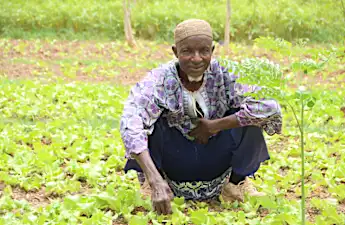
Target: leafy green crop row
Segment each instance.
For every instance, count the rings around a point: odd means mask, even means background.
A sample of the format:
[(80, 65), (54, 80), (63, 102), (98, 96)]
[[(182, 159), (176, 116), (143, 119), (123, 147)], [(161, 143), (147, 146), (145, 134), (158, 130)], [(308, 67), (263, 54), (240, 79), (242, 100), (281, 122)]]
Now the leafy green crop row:
[[(291, 200), (285, 196), (295, 192), (296, 197), (300, 196), (300, 168), (299, 151), (296, 142), (298, 131), (293, 122), (291, 113), (284, 113), (284, 137), (276, 136), (268, 138), (269, 146), (282, 145), (281, 151), (271, 150), (272, 160), (260, 169), (259, 176), (255, 183), (270, 196), (258, 199), (251, 199), (244, 204), (223, 204), (220, 212), (212, 212), (205, 203), (192, 204), (177, 198), (173, 201), (174, 213), (170, 218), (159, 217), (147, 211), (151, 210), (150, 201), (140, 198), (137, 181), (133, 179), (133, 174), (123, 175), (120, 171), (124, 163), (123, 150), (118, 131), (118, 119), (122, 109), (122, 100), (126, 98), (127, 89), (107, 85), (77, 84), (59, 84), (25, 81), (15, 81), (1, 79), (0, 110), (2, 116), (0, 126), (0, 181), (13, 186), (18, 185), (24, 189), (33, 191), (44, 188), (47, 195), (59, 195), (63, 201), (57, 199), (48, 205), (35, 208), (23, 200), (14, 200), (11, 196), (11, 188), (8, 186), (0, 199), (0, 224), (110, 224), (122, 217), (131, 224), (145, 224), (151, 219), (155, 225), (164, 220), (173, 224), (182, 224), (188, 222), (195, 224), (296, 224), (300, 219), (299, 201), (294, 196)], [(344, 135), (340, 128), (344, 122), (337, 107), (343, 101), (337, 92), (321, 90), (313, 92), (314, 97), (323, 101), (317, 101), (314, 107), (318, 113), (311, 121), (312, 125), (308, 131), (306, 147), (306, 189), (310, 207), (321, 212), (315, 217), (316, 224), (344, 224), (344, 216), (337, 211), (345, 197), (344, 176), (345, 168)], [(324, 188), (331, 199), (320, 198), (317, 193)], [(334, 119), (325, 124), (328, 114), (334, 115)], [(269, 215), (260, 217), (264, 209)], [(87, 194), (82, 194), (85, 188), (89, 189)], [(143, 212), (137, 211), (138, 207), (142, 207)]]
[[(119, 132), (119, 118), (122, 112), (122, 104), (128, 93), (128, 88), (117, 84), (72, 82), (63, 82), (52, 78), (56, 76), (63, 78), (66, 74), (50, 76), (45, 73), (50, 64), (39, 60), (37, 52), (46, 52), (50, 59), (54, 58), (53, 49), (63, 47), (55, 42), (24, 42), (19, 41), (15, 44), (7, 40), (0, 42), (6, 59), (2, 65), (9, 64), (13, 56), (39, 62), (41, 70), (37, 71), (37, 79), (27, 80), (0, 78), (0, 224), (8, 225), (27, 224), (64, 224), (122, 224), (138, 225), (155, 224), (200, 224), (212, 225), (219, 224), (251, 225), (268, 224), (300, 224), (302, 211), (301, 206), (302, 189), (300, 137), (300, 126), (304, 131), (304, 189), (306, 201), (307, 224), (327, 225), (334, 224), (345, 225), (345, 122), (344, 115), (340, 109), (344, 104), (344, 92), (341, 83), (344, 79), (344, 75), (329, 75), (337, 85), (324, 83), (316, 87), (317, 76), (330, 73), (322, 70), (302, 75), (296, 72), (300, 70), (304, 73), (319, 67), (326, 58), (332, 60), (326, 64), (326, 69), (343, 69), (344, 59), (344, 48), (333, 46), (326, 49), (306, 48), (278, 39), (261, 38), (256, 40), (256, 48), (267, 49), (277, 62), (282, 62), (289, 58), (289, 63), (280, 66), (266, 59), (254, 58), (245, 59), (240, 62), (230, 61), (234, 66), (241, 68), (248, 76), (240, 78), (247, 82), (266, 86), (270, 96), (276, 95), (280, 100), (283, 111), (283, 135), (266, 136), (272, 158), (261, 167), (254, 182), (259, 189), (267, 193), (266, 197), (249, 199), (243, 204), (235, 202), (231, 204), (207, 204), (203, 202), (186, 202), (180, 198), (175, 198), (173, 204), (173, 214), (167, 217), (159, 216), (152, 212), (150, 200), (140, 198), (139, 184), (134, 173), (123, 174), (122, 170), (124, 163), (124, 151)], [(75, 46), (67, 45), (71, 49), (70, 60), (97, 59), (93, 62), (95, 66), (101, 65), (108, 55), (104, 50), (117, 53), (122, 43), (103, 44), (97, 45), (98, 54), (91, 54), (87, 44)], [(299, 101), (295, 101), (301, 97), (298, 87), (303, 85), (308, 89), (304, 118), (305, 123), (298, 127), (293, 113), (285, 100), (289, 100), (295, 111), (299, 112)], [(133, 58), (137, 56), (140, 63), (148, 57), (148, 66), (156, 65), (157, 61), (140, 52), (132, 52)], [(44, 201), (36, 203), (30, 197), (36, 194), (43, 194)], [(29, 195), (28, 197), (17, 195), (18, 190)], [(234, 49), (249, 54), (249, 49)], [(87, 77), (92, 76), (93, 71), (85, 71)], [(301, 121), (299, 113), (296, 118)], [(24, 49), (23, 45), (31, 46)]]
[[(123, 27), (123, 21), (122, 0), (109, 1), (105, 0), (100, 1), (54, 0), (43, 1), (39, 0), (30, 0), (26, 1), (16, 0), (8, 1), (2, 0), (0, 11), (0, 35), (15, 38), (44, 37), (57, 37), (71, 39), (114, 39), (123, 38), (124, 34)], [(253, 40), (260, 36), (271, 36), (280, 37), (290, 41), (305, 38), (318, 42), (339, 41), (344, 40), (345, 30), (345, 19), (341, 1), (325, 0), (304, 1), (300, 0), (243, 0), (232, 0), (232, 11), (231, 28), (232, 40), (240, 41)], [(151, 0), (138, 0), (132, 1), (132, 21), (134, 30), (137, 37), (144, 39), (164, 40), (171, 41), (173, 29), (178, 22), (188, 18), (195, 17), (208, 20), (213, 27), (216, 40), (221, 40), (224, 36), (225, 6), (225, 0), (214, 1), (170, 0), (155, 1)]]

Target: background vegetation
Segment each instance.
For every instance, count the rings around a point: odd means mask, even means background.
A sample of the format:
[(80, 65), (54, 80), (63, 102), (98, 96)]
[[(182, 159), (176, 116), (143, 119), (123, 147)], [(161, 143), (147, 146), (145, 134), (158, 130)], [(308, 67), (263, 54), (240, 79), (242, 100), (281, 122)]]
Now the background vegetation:
[[(120, 39), (124, 38), (122, 0), (102, 0), (98, 1), (86, 0), (81, 1), (77, 0), (0, 0), (0, 35), (13, 38), (56, 37), (67, 39)], [(315, 42), (331, 42), (344, 40), (345, 34), (345, 10), (343, 0), (232, 0), (231, 40), (240, 41), (249, 41), (261, 36), (271, 36), (283, 38), (290, 41), (305, 38)], [(136, 37), (144, 39), (171, 41), (173, 28), (178, 22), (191, 17), (196, 17), (208, 20), (213, 27), (216, 40), (220, 40), (224, 37), (225, 11), (225, 0), (215, 0), (211, 1), (203, 0), (196, 1), (192, 0), (166, 0), (162, 1), (150, 0), (131, 0), (132, 24)]]

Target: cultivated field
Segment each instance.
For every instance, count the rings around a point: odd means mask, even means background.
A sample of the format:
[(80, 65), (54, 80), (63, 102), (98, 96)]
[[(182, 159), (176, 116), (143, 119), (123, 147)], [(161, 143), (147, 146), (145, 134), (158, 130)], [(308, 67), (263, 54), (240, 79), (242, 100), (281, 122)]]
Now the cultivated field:
[[(230, 59), (235, 62), (248, 58), (267, 59), (280, 65), (279, 69), (286, 84), (281, 102), (284, 112), (283, 134), (267, 138), (272, 159), (260, 168), (255, 183), (258, 188), (267, 193), (267, 197), (249, 200), (243, 204), (196, 203), (175, 199), (173, 204), (174, 214), (165, 218), (152, 213), (150, 200), (141, 198), (135, 173), (124, 174), (122, 170), (124, 163), (124, 150), (119, 132), (119, 118), (122, 112), (122, 104), (128, 93), (129, 87), (141, 78), (150, 69), (173, 58), (170, 45), (139, 40), (137, 49), (131, 49), (121, 42), (20, 40), (10, 39), (0, 39), (0, 224), (132, 224), (182, 224), (280, 224), (301, 224), (301, 169), (300, 130), (294, 116), (298, 118), (304, 132), (304, 139), (306, 212), (309, 223), (318, 225), (345, 224), (345, 107), (344, 97), (345, 75), (345, 48), (340, 45), (320, 45), (290, 46), (285, 42), (260, 42), (252, 46), (232, 44)], [(302, 85), (309, 91), (302, 126), (300, 105), (296, 96)], [(262, 80), (269, 70), (259, 65)], [(221, 49), (218, 45), (215, 55), (223, 57)], [(326, 59), (330, 59), (324, 66), (318, 66)]]

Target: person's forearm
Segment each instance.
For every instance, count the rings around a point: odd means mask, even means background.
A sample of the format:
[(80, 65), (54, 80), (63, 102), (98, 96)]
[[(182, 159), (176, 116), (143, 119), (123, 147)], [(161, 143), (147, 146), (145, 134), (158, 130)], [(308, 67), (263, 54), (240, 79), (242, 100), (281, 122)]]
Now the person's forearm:
[(142, 169), (145, 175), (145, 177), (148, 181), (150, 186), (151, 186), (158, 182), (163, 180), (162, 176), (161, 175), (155, 165), (148, 151), (145, 151), (139, 154), (134, 154), (132, 155), (136, 160), (139, 165)]
[(240, 125), (236, 116), (234, 114), (229, 116), (228, 116), (218, 119), (215, 120), (215, 127), (216, 133), (220, 132), (221, 131), (235, 128), (240, 127)]

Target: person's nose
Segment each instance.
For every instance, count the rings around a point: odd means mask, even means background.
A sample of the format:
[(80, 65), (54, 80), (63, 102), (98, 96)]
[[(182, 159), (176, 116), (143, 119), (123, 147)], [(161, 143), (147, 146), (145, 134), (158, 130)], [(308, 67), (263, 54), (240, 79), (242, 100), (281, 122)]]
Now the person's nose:
[(196, 64), (200, 63), (201, 61), (202, 63), (202, 59), (199, 52), (197, 51), (196, 51), (193, 56), (192, 58), (192, 62)]

